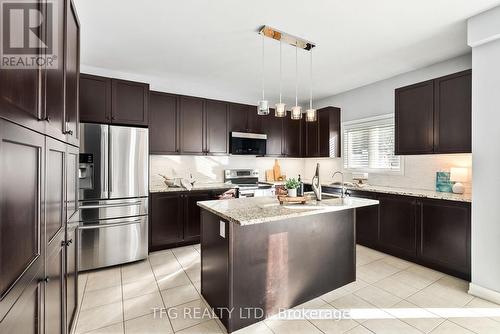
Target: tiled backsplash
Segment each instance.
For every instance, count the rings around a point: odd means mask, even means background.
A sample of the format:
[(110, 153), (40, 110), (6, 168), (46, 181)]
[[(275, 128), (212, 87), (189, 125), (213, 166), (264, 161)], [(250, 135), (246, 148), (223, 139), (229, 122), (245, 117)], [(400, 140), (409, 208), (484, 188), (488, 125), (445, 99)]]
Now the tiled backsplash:
[[(261, 180), (265, 181), (265, 170), (272, 169), (275, 159), (273, 158), (249, 156), (180, 156), (150, 155), (150, 176), (151, 184), (154, 185), (163, 182), (162, 178), (157, 174), (162, 174), (173, 177), (188, 177), (191, 173), (198, 182), (223, 182), (223, 169), (250, 168), (260, 170)], [(303, 159), (287, 158), (289, 159), (279, 159), (282, 173), (288, 176), (297, 177), (304, 169), (304, 163)]]
[[(387, 186), (416, 189), (435, 190), (436, 176), (436, 171), (448, 171), (452, 167), (467, 167), (469, 170), (469, 182), (465, 183), (466, 189), (466, 193), (470, 193), (471, 187), (471, 180), (472, 154), (444, 154), (442, 155), (429, 155), (407, 156), (403, 157), (404, 161), (404, 168), (403, 174), (399, 175), (389, 174), (379, 174), (369, 173), (368, 183), (372, 185)], [(331, 179), (334, 171), (343, 171), (343, 163), (342, 159), (305, 159), (304, 174), (309, 177), (314, 174), (316, 163), (320, 162), (320, 177), (323, 183), (329, 183), (335, 181), (340, 181), (340, 176), (336, 176), (335, 180)], [(345, 179), (350, 181), (353, 174), (347, 171), (345, 174)]]
[[(191, 174), (200, 182), (223, 182), (223, 170), (234, 168), (250, 168), (259, 169), (261, 176), (261, 180), (265, 181), (265, 169), (272, 169), (275, 159), (249, 156), (175, 156), (150, 155), (150, 177), (152, 185), (162, 183), (162, 178), (157, 174), (164, 174), (168, 176), (187, 177)], [(472, 161), (472, 154), (449, 154), (447, 155), (430, 155), (408, 156), (404, 157), (404, 174), (398, 175), (370, 173), (368, 183), (373, 185), (398, 187), (418, 189), (435, 190), (436, 171), (449, 171), (450, 167), (468, 167), (470, 172)], [(320, 162), (320, 177), (323, 184), (341, 180), (339, 175), (333, 181), (332, 176), (334, 171), (343, 170), (342, 159), (335, 159), (325, 158), (319, 159), (279, 158), (281, 169), (284, 175), (295, 177), (300, 173), (304, 181), (310, 181), (315, 171), (316, 163)], [(346, 180), (351, 180), (352, 173), (346, 172)], [(466, 184), (466, 192), (470, 192), (471, 182)]]

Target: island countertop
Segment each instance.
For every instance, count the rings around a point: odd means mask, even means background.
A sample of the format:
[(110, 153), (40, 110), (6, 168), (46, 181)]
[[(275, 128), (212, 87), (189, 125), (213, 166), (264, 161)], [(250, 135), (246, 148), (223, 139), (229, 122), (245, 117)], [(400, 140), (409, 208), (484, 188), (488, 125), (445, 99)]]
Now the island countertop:
[(304, 204), (288, 204), (280, 205), (276, 197), (267, 197), (240, 198), (236, 199), (220, 200), (202, 201), (197, 203), (200, 207), (209, 211), (231, 222), (241, 225), (249, 225), (269, 222), (298, 217), (351, 209), (379, 204), (378, 200), (350, 197), (342, 198), (329, 198), (317, 202), (313, 197)]

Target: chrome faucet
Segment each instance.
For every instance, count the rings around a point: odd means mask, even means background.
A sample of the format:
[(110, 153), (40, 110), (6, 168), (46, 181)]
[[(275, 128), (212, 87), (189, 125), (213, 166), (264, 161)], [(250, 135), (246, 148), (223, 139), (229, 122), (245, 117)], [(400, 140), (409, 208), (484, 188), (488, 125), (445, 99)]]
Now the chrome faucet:
[(321, 201), (322, 199), (322, 195), (321, 197), (322, 191), (319, 174), (319, 168), (320, 164), (318, 162), (315, 173), (315, 174), (312, 179), (312, 189), (316, 197), (317, 201)]
[(340, 174), (341, 176), (341, 198), (345, 198), (346, 191), (344, 181), (344, 176), (343, 172), (337, 171), (333, 173), (332, 178), (336, 177), (335, 176), (335, 175)]

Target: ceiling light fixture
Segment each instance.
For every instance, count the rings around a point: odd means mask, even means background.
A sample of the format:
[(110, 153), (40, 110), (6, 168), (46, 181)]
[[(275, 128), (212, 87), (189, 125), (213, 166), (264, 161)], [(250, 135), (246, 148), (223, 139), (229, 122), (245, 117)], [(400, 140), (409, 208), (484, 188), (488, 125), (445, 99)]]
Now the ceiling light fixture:
[[(316, 45), (309, 41), (278, 30), (268, 26), (262, 26), (259, 30), (259, 34), (278, 41), (280, 42), (280, 101), (276, 104), (275, 115), (277, 117), (286, 117), (286, 105), (282, 101), (282, 42), (295, 46), (296, 58), (295, 106), (291, 110), (291, 118), (297, 120), (302, 119), (302, 107), (298, 105), (298, 48), (308, 51), (311, 51)], [(315, 109), (312, 108), (312, 54), (311, 56), (311, 75), (310, 102), (309, 108), (306, 112), (306, 121), (315, 121), (317, 117), (317, 113)], [(260, 115), (260, 110), (267, 106), (267, 113), (269, 113), (269, 109), (268, 103), (264, 98), (264, 77), (263, 79), (263, 94), (262, 101), (259, 101), (259, 113)], [(263, 76), (264, 74), (264, 43), (263, 45)], [(265, 103), (262, 106), (261, 103)]]
[(309, 109), (306, 110), (306, 122), (315, 122), (317, 119), (317, 113), (316, 109), (313, 109), (312, 99), (313, 91), (313, 79), (312, 54), (312, 50), (310, 50), (310, 94)]
[(258, 109), (257, 111), (258, 115), (268, 115), (269, 113), (269, 104), (267, 100), (265, 98), (265, 52), (264, 54), (265, 44), (264, 35), (262, 35), (262, 98), (263, 99), (258, 102)]
[(286, 104), (282, 102), (282, 42), (280, 39), (280, 46), (279, 44), (280, 50), (280, 56), (279, 85), (279, 103), (276, 104), (275, 109), (275, 116), (278, 117), (286, 117)]
[(298, 49), (297, 45), (295, 49), (296, 53), (296, 70), (295, 95), (295, 105), (296, 106), (292, 107), (291, 114), (291, 119), (296, 120), (298, 120), (302, 118), (302, 107), (298, 105)]

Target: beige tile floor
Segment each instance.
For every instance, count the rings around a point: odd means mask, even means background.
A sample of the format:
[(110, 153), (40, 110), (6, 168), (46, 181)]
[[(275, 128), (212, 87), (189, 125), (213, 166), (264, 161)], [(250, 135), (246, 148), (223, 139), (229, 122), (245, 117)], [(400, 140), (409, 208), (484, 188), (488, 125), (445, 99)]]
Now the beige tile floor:
[[(350, 309), (351, 319), (333, 320), (311, 317), (295, 320), (283, 320), (275, 316), (235, 333), (340, 333), (357, 334), (374, 333), (378, 334), (421, 333), (444, 334), (481, 333), (500, 333), (500, 306), (480, 299), (467, 294), (467, 282), (446, 275), (361, 246), (357, 246), (357, 281), (341, 288), (328, 293), (296, 308), (327, 310)], [(210, 317), (210, 312), (201, 312), (198, 317), (154, 317), (154, 307), (164, 308), (182, 315), (185, 310), (209, 310), (200, 295), (200, 249), (198, 244), (150, 254), (149, 259), (141, 262), (85, 273), (80, 276), (80, 308), (75, 333), (87, 333), (226, 333), (219, 321)]]

